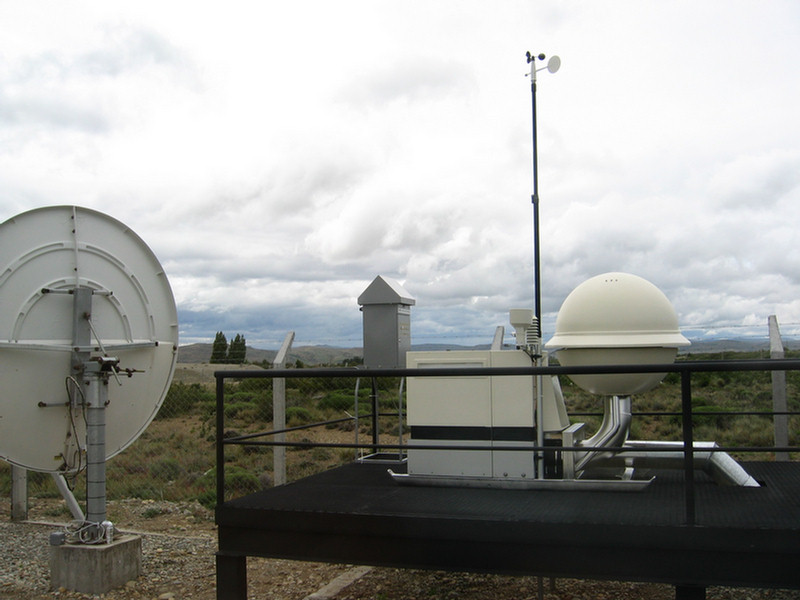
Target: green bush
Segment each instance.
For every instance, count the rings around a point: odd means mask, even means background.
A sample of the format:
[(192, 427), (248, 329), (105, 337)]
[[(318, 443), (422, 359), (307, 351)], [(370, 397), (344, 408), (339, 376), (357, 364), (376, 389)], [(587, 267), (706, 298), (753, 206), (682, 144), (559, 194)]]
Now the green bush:
[(215, 395), (207, 389), (198, 383), (193, 383), (188, 385), (182, 382), (173, 382), (169, 389), (157, 415), (158, 419), (169, 418), (192, 413), (201, 402), (214, 401)]
[(49, 473), (33, 471), (28, 471), (27, 475), (28, 491), (30, 496), (41, 498), (57, 498), (61, 495), (52, 478)]
[(213, 418), (216, 412), (216, 400), (209, 401), (203, 401), (198, 403), (197, 408), (197, 413), (201, 416), (208, 418)]
[(319, 447), (311, 450), (311, 457), (313, 461), (323, 462), (329, 460), (332, 456), (332, 451), (328, 448), (323, 447)]
[(175, 481), (184, 475), (186, 471), (175, 458), (165, 458), (152, 465), (150, 469), (150, 475), (155, 479), (166, 481)]
[(238, 386), (240, 391), (253, 393), (261, 395), (266, 393), (271, 395), (273, 387), (273, 380), (266, 378), (250, 378), (241, 380)]
[(202, 492), (196, 496), (196, 500), (203, 506), (212, 510), (216, 508), (216, 492), (213, 490), (207, 490)]
[(337, 412), (350, 411), (354, 411), (354, 393), (341, 390), (337, 390), (327, 393), (323, 398), (319, 400), (317, 405), (320, 410), (331, 410)]
[(5, 496), (11, 494), (11, 465), (4, 462), (0, 462), (0, 494)]
[(248, 401), (238, 402), (226, 403), (224, 409), (226, 418), (230, 419), (246, 413), (253, 413), (257, 412), (257, 406), (255, 403)]
[(226, 403), (247, 402), (251, 402), (255, 400), (258, 395), (252, 391), (245, 391), (239, 390), (228, 395), (225, 399)]
[(272, 422), (274, 414), (273, 411), (273, 402), (271, 396), (262, 395), (256, 399), (255, 403), (257, 407), (257, 418), (266, 422)]
[[(259, 491), (262, 487), (258, 477), (251, 472), (241, 467), (234, 465), (225, 465), (225, 487), (228, 497), (235, 497)], [(216, 504), (216, 468), (213, 468), (204, 474), (197, 482), (202, 491), (197, 495), (196, 499), (204, 506), (210, 508), (214, 508)]]
[[(726, 409), (718, 406), (711, 406), (705, 405), (696, 410), (705, 414), (697, 414), (693, 415), (693, 422), (696, 428), (702, 425), (711, 425), (718, 428), (724, 427), (732, 417), (730, 415), (726, 416)], [(715, 413), (713, 414), (706, 414), (708, 413)]]
[(149, 507), (144, 511), (143, 516), (146, 519), (151, 519), (166, 513), (162, 508)]
[(286, 408), (286, 419), (288, 426), (292, 427), (307, 424), (313, 422), (314, 418), (311, 412), (307, 408), (296, 406), (291, 406)]

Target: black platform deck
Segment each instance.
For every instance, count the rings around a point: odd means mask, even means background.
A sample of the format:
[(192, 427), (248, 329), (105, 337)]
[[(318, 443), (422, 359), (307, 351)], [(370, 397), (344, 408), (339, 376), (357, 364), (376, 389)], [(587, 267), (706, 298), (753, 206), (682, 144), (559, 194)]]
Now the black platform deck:
[(743, 467), (764, 486), (759, 488), (719, 487), (703, 474), (696, 475), (696, 525), (686, 527), (683, 474), (663, 471), (645, 491), (632, 493), (599, 491), (546, 491), (400, 486), (389, 477), (387, 467), (400, 472), (400, 465), (354, 463), (289, 484), (229, 501), (216, 510), (219, 529), (218, 577), (243, 580), (244, 556), (262, 556), (328, 562), (584, 578), (663, 582), (677, 585), (800, 588), (800, 463), (745, 463)]

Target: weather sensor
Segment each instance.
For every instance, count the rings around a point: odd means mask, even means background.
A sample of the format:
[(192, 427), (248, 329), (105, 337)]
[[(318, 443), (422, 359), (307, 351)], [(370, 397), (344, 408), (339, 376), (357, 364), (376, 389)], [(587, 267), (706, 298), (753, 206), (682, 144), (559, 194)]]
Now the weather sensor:
[[(676, 311), (663, 292), (647, 280), (632, 274), (615, 272), (595, 276), (583, 282), (567, 296), (558, 314), (555, 334), (546, 344), (547, 348), (558, 349), (558, 360), (563, 365), (663, 364), (673, 362), (679, 347), (689, 346), (690, 342), (680, 333)], [(578, 385), (593, 394), (614, 395), (630, 395), (644, 392), (659, 384), (665, 373), (639, 373), (606, 375), (570, 375), (571, 379)]]
[[(591, 393), (603, 396), (603, 422), (587, 440), (583, 423), (570, 423), (557, 377), (500, 375), (476, 376), (480, 368), (548, 366), (548, 354), (541, 346), (541, 294), (539, 257), (538, 164), (536, 124), (536, 72), (545, 69), (554, 74), (560, 67), (560, 58), (552, 57), (545, 66), (536, 67), (546, 56), (527, 53), (531, 79), (533, 140), (534, 309), (511, 309), (509, 320), (515, 331), (516, 349), (408, 352), (406, 356), (408, 368), (470, 368), (465, 376), (409, 377), (407, 396), (410, 433), (407, 474), (391, 474), (398, 482), (408, 484), (548, 489), (553, 488), (638, 490), (650, 484), (646, 474), (650, 468), (684, 468), (682, 442), (653, 442), (628, 440), (631, 426), (631, 396), (651, 389), (663, 379), (665, 373), (573, 374), (569, 378)], [(690, 343), (679, 331), (677, 316), (669, 300), (656, 286), (640, 277), (625, 273), (609, 273), (586, 280), (567, 297), (557, 317), (556, 334), (544, 347), (555, 351), (562, 366), (661, 365), (674, 361), (678, 348)], [(715, 442), (697, 442), (694, 449), (695, 467), (709, 471), (720, 483), (755, 487), (759, 484), (727, 454), (715, 450)]]

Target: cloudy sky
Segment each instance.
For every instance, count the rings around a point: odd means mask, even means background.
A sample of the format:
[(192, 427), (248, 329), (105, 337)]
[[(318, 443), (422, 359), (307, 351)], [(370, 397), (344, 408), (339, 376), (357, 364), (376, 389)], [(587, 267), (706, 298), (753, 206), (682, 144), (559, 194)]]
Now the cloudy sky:
[(670, 297), (688, 336), (766, 334), (767, 316), (776, 313), (784, 334), (800, 335), (800, 5), (793, 0), (555, 2), (551, 1), (177, 2), (0, 2), (0, 221), (39, 206), (73, 204), (100, 210), (130, 226), (148, 243), (167, 271), (178, 305), (182, 343), (210, 341), (217, 330), (243, 334), (252, 346), (274, 349), (290, 329), (297, 332), (296, 344), (361, 345), (361, 317), (356, 299), (377, 274), (399, 280), (413, 297), (412, 342), (473, 344), (490, 341), (496, 326), (507, 324), (507, 308), (532, 306), (531, 97), (525, 51), (561, 56), (561, 71), (537, 74), (544, 330), (548, 338), (565, 295), (588, 277), (608, 271), (628, 271), (652, 281)]

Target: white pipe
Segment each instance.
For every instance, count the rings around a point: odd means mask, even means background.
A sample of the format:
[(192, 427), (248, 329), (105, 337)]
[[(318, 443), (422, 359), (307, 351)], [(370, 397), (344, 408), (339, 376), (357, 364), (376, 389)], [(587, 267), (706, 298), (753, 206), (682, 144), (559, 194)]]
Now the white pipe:
[[(642, 469), (682, 469), (684, 459), (683, 442), (627, 441), (631, 423), (631, 397), (614, 397), (605, 399), (604, 418), (598, 431), (590, 438), (579, 444), (588, 448), (595, 447), (625, 447), (624, 451), (606, 452), (599, 450), (588, 450), (582, 454), (576, 451), (575, 474), (588, 470), (613, 468), (618, 470), (627, 468)], [(719, 446), (714, 442), (695, 442), (693, 448), (694, 468), (707, 472), (719, 485), (733, 485), (747, 487), (761, 487), (728, 453), (708, 451)], [(674, 451), (652, 451), (655, 447), (662, 448), (674, 448)]]
[(65, 501), (75, 521), (85, 522), (85, 518), (84, 514), (79, 505), (74, 495), (70, 489), (62, 473), (51, 473), (51, 474), (58, 489)]
[[(615, 468), (632, 467), (636, 469), (682, 469), (684, 459), (683, 442), (629, 441), (625, 444), (626, 450), (610, 455), (597, 457), (592, 463), (592, 468)], [(694, 468), (705, 471), (720, 485), (732, 485), (746, 487), (760, 487), (757, 481), (753, 478), (727, 453), (709, 451), (719, 446), (714, 442), (694, 442)], [(675, 451), (654, 451), (653, 448), (675, 448)]]
[[(631, 419), (631, 401), (630, 396), (619, 397), (615, 396), (604, 399), (605, 408), (603, 421), (597, 432), (590, 438), (579, 444), (588, 448), (597, 447), (619, 447), (625, 443), (629, 434)], [(586, 468), (597, 459), (614, 456), (601, 450), (591, 450), (584, 453), (577, 458), (575, 465), (576, 473)]]

